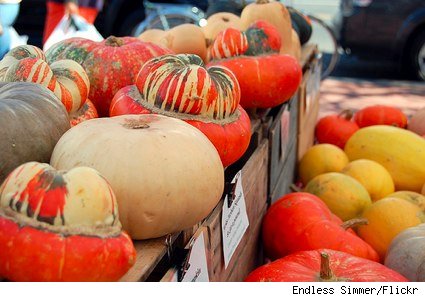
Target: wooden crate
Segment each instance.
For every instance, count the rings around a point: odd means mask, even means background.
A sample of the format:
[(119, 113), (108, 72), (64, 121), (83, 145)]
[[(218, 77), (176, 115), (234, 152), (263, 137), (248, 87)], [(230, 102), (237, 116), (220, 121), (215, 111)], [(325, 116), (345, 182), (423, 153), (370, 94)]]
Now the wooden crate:
[(296, 141), (288, 148), (288, 157), (285, 162), (283, 166), (283, 171), (281, 172), (275, 187), (270, 195), (271, 203), (273, 203), (277, 200), (284, 195), (292, 192), (290, 187), (294, 182), (296, 178), (297, 160), (297, 145)]
[(207, 227), (209, 242), (208, 260), (210, 281), (241, 281), (256, 267), (262, 262), (262, 257), (260, 251), (260, 228), (262, 219), (267, 209), (267, 191), (268, 169), (268, 141), (263, 139), (242, 168), (242, 183), (244, 191), (247, 213), (250, 224), (236, 250), (226, 269), (224, 263), (222, 243), (222, 233), (221, 224), (223, 199), (217, 206), (203, 225)]
[(298, 91), (288, 102), (280, 106), (275, 117), (274, 116), (268, 132), (270, 162), (269, 163), (269, 180), (268, 191), (269, 197), (273, 190), (277, 185), (279, 176), (283, 170), (283, 167), (289, 155), (289, 148), (297, 141), (298, 127)]
[(317, 48), (315, 47), (310, 50), (310, 61), (306, 65), (304, 72), (304, 76), (299, 91), (299, 109), (298, 124), (299, 128), (298, 139), (298, 147), (297, 152), (298, 160), (300, 160), (304, 154), (314, 143), (314, 130), (318, 118), (319, 108), (320, 82), (321, 64), (321, 60), (317, 58)]

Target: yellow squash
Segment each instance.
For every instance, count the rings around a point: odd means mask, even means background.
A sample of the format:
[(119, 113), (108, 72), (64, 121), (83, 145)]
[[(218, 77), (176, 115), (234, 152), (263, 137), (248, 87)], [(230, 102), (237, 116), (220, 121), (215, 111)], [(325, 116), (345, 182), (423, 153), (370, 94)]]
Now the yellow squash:
[(375, 161), (363, 159), (361, 159), (350, 162), (341, 172), (354, 178), (362, 184), (370, 194), (372, 201), (375, 201), (383, 198), (389, 195), (395, 191), (394, 184), (391, 176), (387, 170), (381, 165)]
[(317, 196), (324, 201), (331, 211), (340, 218), (345, 221), (355, 218), (361, 215), (366, 207), (371, 205), (371, 199), (366, 189), (356, 180), (350, 176), (339, 173), (326, 173), (318, 176), (311, 180), (307, 185), (305, 189), (306, 192), (313, 194)]
[(424, 216), (422, 210), (414, 204), (403, 199), (390, 197), (379, 200), (366, 209), (362, 216), (368, 220), (368, 224), (358, 227), (357, 233), (362, 238), (376, 250), (380, 256), (381, 260), (383, 260), (390, 244), (394, 237), (407, 228), (418, 225), (423, 222)]
[(425, 196), (420, 194), (416, 192), (410, 191), (399, 191), (391, 194), (386, 197), (394, 197), (403, 199), (413, 203), (418, 206), (423, 210), (425, 210)]
[(377, 125), (360, 129), (347, 141), (345, 148), (345, 152), (350, 160), (365, 159), (369, 159), (377, 162), (384, 166), (391, 175), (394, 181), (396, 190), (407, 190), (420, 192), (425, 180), (425, 139), (412, 132), (397, 127)]
[(319, 144), (313, 146), (305, 153), (300, 162), (298, 168), (301, 181), (306, 184), (312, 179), (317, 176), (324, 173), (333, 172), (339, 172), (347, 165), (349, 161), (346, 155), (343, 150), (336, 146), (331, 144)]

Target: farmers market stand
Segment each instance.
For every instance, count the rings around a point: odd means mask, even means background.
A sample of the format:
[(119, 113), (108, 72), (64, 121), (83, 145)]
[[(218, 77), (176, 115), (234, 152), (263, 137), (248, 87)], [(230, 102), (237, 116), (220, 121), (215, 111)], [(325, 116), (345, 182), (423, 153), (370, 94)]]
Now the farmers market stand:
[(245, 199), (246, 209), (249, 225), (226, 267), (224, 262), (222, 228), (221, 223), (224, 198), (230, 191), (225, 189), (224, 197), (206, 219), (188, 230), (161, 238), (134, 242), (137, 253), (137, 259), (135, 264), (120, 281), (174, 281), (183, 276), (174, 268), (184, 266), (191, 249), (192, 240), (203, 234), (209, 281), (242, 281), (255, 268), (263, 263), (263, 258), (260, 235), (262, 219), (271, 203), (290, 191), (290, 185), (294, 182), (296, 171), (296, 164), (301, 155), (313, 144), (314, 136), (314, 128), (317, 118), (319, 109), (320, 61), (316, 45), (307, 44), (302, 50), (301, 64), (303, 68), (303, 80), (297, 93), (287, 102), (272, 109), (251, 111), (252, 136), (249, 148), (243, 157), (236, 163), (225, 169), (226, 184), (229, 185), (236, 174), (241, 171), (243, 192)]

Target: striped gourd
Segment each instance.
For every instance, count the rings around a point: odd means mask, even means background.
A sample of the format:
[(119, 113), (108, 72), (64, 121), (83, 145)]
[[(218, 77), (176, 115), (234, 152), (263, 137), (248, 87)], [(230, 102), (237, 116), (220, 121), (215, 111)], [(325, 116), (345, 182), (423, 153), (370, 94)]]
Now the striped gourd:
[(19, 81), (26, 82), (31, 82), (43, 85), (55, 93), (55, 94), (62, 102), (69, 113), (77, 111), (80, 107), (84, 105), (89, 93), (90, 83), (87, 75), (83, 68), (76, 62), (71, 60), (63, 60), (55, 62), (49, 65), (44, 54), (39, 48), (29, 45), (24, 45), (12, 49), (4, 58), (0, 63), (0, 81), (7, 82), (15, 82)]
[(75, 167), (68, 171), (57, 171), (47, 163), (29, 162), (20, 166), (11, 172), (0, 188), (0, 275), (12, 281), (115, 281), (122, 277), (133, 264), (135, 259), (135, 251), (132, 241), (122, 229), (118, 216), (118, 204), (111, 186), (97, 171), (89, 167)]
[(223, 67), (212, 67), (207, 70), (199, 57), (195, 55), (167, 55), (152, 59), (143, 65), (136, 79), (136, 84), (145, 104), (149, 107), (153, 107), (166, 112), (174, 112), (182, 114), (198, 115), (210, 119), (224, 119), (235, 113), (240, 99), (240, 90), (239, 85), (233, 73)]
[(230, 165), (241, 157), (247, 148), (250, 140), (250, 123), (248, 115), (239, 104), (241, 94), (239, 84), (233, 73), (225, 67), (214, 67), (206, 68), (199, 56), (181, 54), (179, 55), (166, 55), (149, 60), (142, 67), (136, 79), (136, 84), (122, 89), (117, 93), (111, 103), (110, 116), (129, 114), (156, 113), (181, 119), (196, 127), (204, 133), (216, 147), (225, 166)]
[(210, 49), (210, 57), (213, 59), (218, 59), (229, 58), (235, 56), (243, 55), (248, 49), (248, 41), (245, 33), (233, 28), (228, 28), (218, 34), (212, 45)]

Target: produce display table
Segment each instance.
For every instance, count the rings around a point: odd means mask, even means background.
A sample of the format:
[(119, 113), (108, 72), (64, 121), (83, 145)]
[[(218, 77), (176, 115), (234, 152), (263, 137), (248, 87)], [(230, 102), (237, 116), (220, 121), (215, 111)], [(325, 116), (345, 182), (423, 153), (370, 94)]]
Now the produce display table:
[[(207, 218), (192, 228), (176, 234), (156, 239), (141, 241), (135, 241), (135, 246), (138, 253), (136, 263), (120, 281), (176, 281), (176, 271), (175, 266), (179, 266), (184, 258), (173, 256), (189, 248), (189, 242), (193, 235), (202, 232), (204, 236), (209, 279), (211, 281), (241, 281), (256, 267), (263, 263), (260, 235), (262, 219), (270, 203), (289, 191), (289, 187), (294, 179), (297, 156), (312, 143), (315, 122), (317, 118), (318, 94), (318, 87), (320, 83), (320, 62), (317, 57), (317, 46), (308, 44), (303, 48), (301, 61), (304, 75), (300, 89), (288, 102), (274, 108), (266, 110), (250, 111), (252, 131), (250, 146), (244, 156), (236, 163), (225, 169), (226, 182), (228, 185), (235, 175), (241, 170), (243, 188), (249, 225), (226, 268), (223, 259), (223, 242), (221, 224), (223, 204), (223, 198)], [(307, 130), (300, 132), (300, 126)]]

